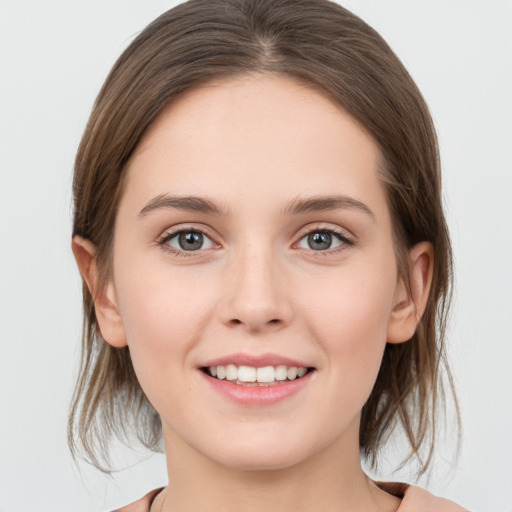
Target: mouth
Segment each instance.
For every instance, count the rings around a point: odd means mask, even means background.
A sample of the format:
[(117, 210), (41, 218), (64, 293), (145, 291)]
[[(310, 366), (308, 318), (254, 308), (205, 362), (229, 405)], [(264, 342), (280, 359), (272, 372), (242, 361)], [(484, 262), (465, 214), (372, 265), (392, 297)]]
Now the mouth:
[(316, 369), (312, 367), (304, 367), (283, 365), (258, 367), (243, 365), (227, 364), (202, 367), (201, 370), (208, 376), (216, 380), (226, 381), (240, 386), (257, 387), (262, 387), (277, 386), (302, 379)]

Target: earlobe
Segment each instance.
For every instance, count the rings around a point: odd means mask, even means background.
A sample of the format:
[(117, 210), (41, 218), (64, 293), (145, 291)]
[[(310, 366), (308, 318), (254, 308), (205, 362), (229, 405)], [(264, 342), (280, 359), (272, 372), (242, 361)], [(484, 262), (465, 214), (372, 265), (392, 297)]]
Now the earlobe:
[(434, 257), (433, 248), (431, 242), (420, 242), (409, 251), (409, 284), (401, 278), (396, 289), (393, 307), (388, 327), (387, 339), (388, 343), (402, 343), (411, 339), (426, 308), (432, 281)]
[(79, 236), (74, 236), (72, 240), (72, 249), (77, 265), (93, 299), (96, 317), (101, 334), (104, 340), (112, 346), (119, 348), (127, 345), (126, 337), (122, 320), (117, 304), (114, 286), (111, 280), (102, 287), (99, 281), (99, 275), (96, 257), (96, 248), (92, 242)]

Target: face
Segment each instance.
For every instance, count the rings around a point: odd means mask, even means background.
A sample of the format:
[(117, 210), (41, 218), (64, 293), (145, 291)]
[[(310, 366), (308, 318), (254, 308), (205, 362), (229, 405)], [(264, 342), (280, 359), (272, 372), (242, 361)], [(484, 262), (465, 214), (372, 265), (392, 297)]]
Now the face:
[(106, 292), (120, 319), (112, 336), (105, 322), (101, 327), (106, 340), (117, 346), (128, 344), (136, 373), (145, 393), (161, 417), (167, 450), (188, 452), (231, 468), (260, 469), (288, 467), (329, 450), (337, 455), (345, 449), (359, 457), (358, 434), (360, 412), (373, 387), (387, 340), (395, 331), (403, 286), (398, 278), (390, 217), (383, 186), (378, 179), (379, 152), (373, 140), (353, 119), (323, 95), (290, 79), (257, 75), (208, 85), (188, 93), (168, 108), (151, 127), (128, 164), (126, 185), (116, 220), (112, 278)]

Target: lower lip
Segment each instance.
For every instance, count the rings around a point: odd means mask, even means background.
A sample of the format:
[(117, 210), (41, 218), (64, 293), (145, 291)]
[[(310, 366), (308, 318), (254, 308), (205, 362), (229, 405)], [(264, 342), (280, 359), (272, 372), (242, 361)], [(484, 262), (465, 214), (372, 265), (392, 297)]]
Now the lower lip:
[(247, 386), (235, 384), (229, 381), (217, 379), (209, 376), (202, 371), (200, 371), (203, 377), (207, 382), (215, 391), (242, 405), (253, 406), (263, 406), (275, 404), (298, 393), (308, 385), (315, 371), (311, 371), (303, 377), (294, 380), (266, 386), (254, 385), (247, 385)]

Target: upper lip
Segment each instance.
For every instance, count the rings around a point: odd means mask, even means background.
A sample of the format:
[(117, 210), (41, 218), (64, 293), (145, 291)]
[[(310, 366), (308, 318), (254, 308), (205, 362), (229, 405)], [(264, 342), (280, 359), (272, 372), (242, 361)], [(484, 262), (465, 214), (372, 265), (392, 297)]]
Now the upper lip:
[(291, 367), (303, 367), (307, 368), (312, 366), (304, 362), (280, 355), (268, 353), (257, 355), (238, 353), (224, 356), (206, 361), (201, 367), (220, 366), (224, 366), (229, 364), (233, 364), (236, 366), (249, 366), (258, 368), (260, 367), (284, 365)]

